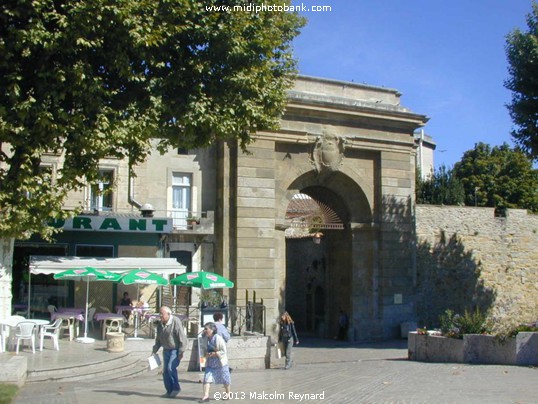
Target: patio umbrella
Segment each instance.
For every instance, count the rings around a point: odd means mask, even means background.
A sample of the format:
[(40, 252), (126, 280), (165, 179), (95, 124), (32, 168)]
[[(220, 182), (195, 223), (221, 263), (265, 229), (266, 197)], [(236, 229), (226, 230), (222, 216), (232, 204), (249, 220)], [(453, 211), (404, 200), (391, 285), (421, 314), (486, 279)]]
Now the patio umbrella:
[(75, 339), (76, 342), (85, 343), (93, 343), (95, 339), (87, 337), (88, 315), (89, 291), (89, 282), (94, 280), (99, 281), (107, 280), (112, 281), (118, 281), (121, 275), (117, 273), (113, 273), (102, 269), (98, 269), (91, 267), (85, 267), (83, 268), (75, 268), (60, 272), (54, 275), (54, 279), (75, 280), (85, 280), (87, 285), (86, 288), (86, 299), (85, 316), (84, 320), (85, 324), (84, 331), (84, 337)]
[(155, 273), (150, 272), (143, 269), (137, 269), (122, 274), (119, 281), (127, 285), (134, 284), (147, 284), (166, 285), (168, 284), (168, 280), (161, 276)]
[(170, 285), (175, 285), (193, 287), (204, 289), (230, 288), (234, 288), (234, 283), (226, 278), (220, 275), (210, 272), (201, 271), (197, 272), (184, 273), (176, 277), (170, 281)]
[[(123, 273), (120, 279), (120, 282), (127, 285), (136, 284), (137, 286), (137, 300), (140, 301), (139, 294), (139, 284), (150, 285), (159, 285), (163, 286), (168, 284), (168, 280), (157, 274), (147, 271), (143, 269), (138, 269)], [(135, 326), (134, 337), (131, 339), (138, 339), (137, 333), (138, 329), (138, 314), (139, 313), (135, 312)]]

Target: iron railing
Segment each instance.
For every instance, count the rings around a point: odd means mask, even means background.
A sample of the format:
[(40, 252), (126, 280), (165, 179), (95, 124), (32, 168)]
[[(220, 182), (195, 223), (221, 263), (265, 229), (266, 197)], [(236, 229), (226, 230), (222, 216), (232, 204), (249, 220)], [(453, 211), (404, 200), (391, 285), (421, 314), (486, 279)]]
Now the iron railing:
[(233, 335), (234, 334), (241, 335), (246, 332), (259, 333), (266, 335), (266, 310), (265, 306), (259, 303), (249, 303), (245, 306), (238, 306), (230, 305), (228, 309), (229, 311), (229, 322), (228, 324)]
[[(243, 335), (246, 333), (258, 333), (266, 335), (266, 307), (259, 303), (250, 303), (245, 306), (240, 306), (230, 305), (225, 308), (219, 308), (213, 311), (227, 312), (227, 324), (232, 335)], [(190, 323), (198, 323), (198, 329), (200, 330), (202, 326), (202, 315), (204, 310), (196, 306), (177, 305), (171, 308), (174, 313), (183, 315), (187, 317)], [(191, 325), (189, 324), (187, 332), (193, 332), (190, 329)]]

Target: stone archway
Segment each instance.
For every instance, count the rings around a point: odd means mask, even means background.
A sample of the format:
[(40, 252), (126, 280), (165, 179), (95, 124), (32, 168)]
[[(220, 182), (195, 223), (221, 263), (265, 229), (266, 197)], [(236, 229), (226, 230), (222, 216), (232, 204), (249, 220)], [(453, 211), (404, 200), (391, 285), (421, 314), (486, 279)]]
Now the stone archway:
[[(294, 317), (298, 330), (304, 334), (327, 338), (333, 338), (338, 332), (338, 314), (341, 309), (351, 318), (353, 313), (354, 277), (364, 278), (358, 271), (369, 271), (365, 268), (357, 268), (353, 259), (355, 255), (351, 223), (358, 217), (368, 217), (371, 211), (359, 186), (343, 173), (334, 173), (326, 183), (320, 184), (319, 178), (306, 174), (290, 184), (289, 192), (296, 186), (300, 186), (300, 193), (305, 194), (334, 212), (343, 225), (339, 228), (324, 228), (321, 242), (315, 243), (312, 237), (286, 238), (285, 257), (285, 307)], [(363, 251), (361, 255), (367, 255), (372, 253)]]

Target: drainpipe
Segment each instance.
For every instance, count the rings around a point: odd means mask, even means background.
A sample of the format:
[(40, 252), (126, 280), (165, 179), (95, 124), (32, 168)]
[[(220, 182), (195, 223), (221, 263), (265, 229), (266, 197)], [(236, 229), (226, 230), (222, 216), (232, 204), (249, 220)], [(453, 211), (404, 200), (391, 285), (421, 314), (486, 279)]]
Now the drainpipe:
[(142, 204), (135, 200), (134, 197), (134, 179), (132, 176), (132, 167), (131, 163), (129, 163), (128, 174), (128, 203), (132, 206), (136, 207), (138, 209), (142, 208)]

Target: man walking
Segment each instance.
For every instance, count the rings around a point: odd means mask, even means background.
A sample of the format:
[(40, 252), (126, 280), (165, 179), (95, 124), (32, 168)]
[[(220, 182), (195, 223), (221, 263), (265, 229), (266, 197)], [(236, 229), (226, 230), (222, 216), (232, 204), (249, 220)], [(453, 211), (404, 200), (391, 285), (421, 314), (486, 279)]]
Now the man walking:
[(173, 398), (177, 396), (181, 390), (178, 377), (177, 369), (183, 356), (183, 354), (187, 347), (188, 341), (181, 321), (178, 317), (172, 316), (172, 312), (170, 308), (163, 305), (160, 309), (160, 321), (157, 326), (157, 332), (154, 346), (152, 352), (154, 355), (162, 346), (163, 350), (163, 380), (166, 391), (164, 397)]

